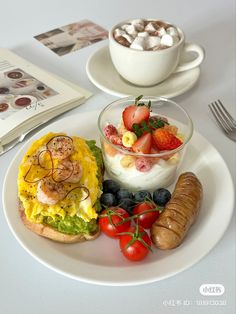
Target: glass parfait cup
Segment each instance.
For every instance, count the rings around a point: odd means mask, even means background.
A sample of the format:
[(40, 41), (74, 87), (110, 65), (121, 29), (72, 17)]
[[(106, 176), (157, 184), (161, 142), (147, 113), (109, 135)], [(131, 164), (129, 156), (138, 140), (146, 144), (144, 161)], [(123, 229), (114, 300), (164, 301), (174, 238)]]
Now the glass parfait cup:
[(173, 101), (162, 97), (146, 96), (140, 100), (146, 104), (151, 100), (151, 117), (158, 117), (165, 121), (168, 121), (169, 125), (173, 127), (177, 127), (177, 132), (176, 136), (182, 141), (182, 145), (175, 149), (155, 152), (150, 154), (136, 153), (130, 149), (120, 145), (116, 145), (107, 138), (104, 133), (104, 128), (110, 124), (114, 125), (119, 131), (121, 135), (127, 131), (124, 126), (122, 117), (122, 113), (126, 107), (135, 103), (135, 96), (130, 96), (114, 101), (103, 109), (100, 114), (98, 120), (98, 126), (100, 134), (100, 138), (105, 167), (108, 176), (119, 183), (123, 188), (127, 188), (132, 191), (143, 190), (147, 190), (152, 191), (158, 188), (165, 188), (172, 184), (176, 178), (178, 170), (183, 162), (186, 151), (187, 144), (191, 139), (193, 132), (193, 123), (187, 112), (179, 105)]

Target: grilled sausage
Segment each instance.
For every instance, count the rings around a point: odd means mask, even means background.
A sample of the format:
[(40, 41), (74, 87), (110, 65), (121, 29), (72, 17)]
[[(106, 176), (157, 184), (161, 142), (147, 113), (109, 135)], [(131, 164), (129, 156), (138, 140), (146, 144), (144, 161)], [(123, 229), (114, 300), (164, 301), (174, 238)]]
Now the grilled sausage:
[(151, 238), (156, 247), (163, 250), (175, 248), (181, 244), (188, 231), (191, 226), (195, 221), (198, 215), (201, 204), (202, 198), (202, 186), (195, 174), (190, 172), (187, 172), (180, 175), (176, 184), (174, 191), (170, 200), (166, 205), (164, 210), (161, 214), (156, 222), (152, 225), (151, 230)]

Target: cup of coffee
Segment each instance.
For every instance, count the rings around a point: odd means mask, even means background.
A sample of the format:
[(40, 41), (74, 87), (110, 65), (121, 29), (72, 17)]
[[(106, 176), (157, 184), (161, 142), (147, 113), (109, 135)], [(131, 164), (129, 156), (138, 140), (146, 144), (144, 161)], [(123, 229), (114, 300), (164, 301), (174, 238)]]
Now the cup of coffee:
[[(148, 19), (137, 19), (135, 20), (128, 20), (120, 23), (113, 27), (109, 33), (109, 45), (110, 55), (114, 66), (118, 72), (124, 79), (133, 84), (141, 86), (151, 86), (159, 83), (168, 78), (171, 74), (184, 71), (189, 70), (198, 66), (204, 61), (204, 49), (195, 43), (185, 43), (185, 36), (182, 30), (174, 25), (160, 20)], [(181, 56), (193, 51), (196, 55), (195, 59), (184, 63), (180, 63)]]

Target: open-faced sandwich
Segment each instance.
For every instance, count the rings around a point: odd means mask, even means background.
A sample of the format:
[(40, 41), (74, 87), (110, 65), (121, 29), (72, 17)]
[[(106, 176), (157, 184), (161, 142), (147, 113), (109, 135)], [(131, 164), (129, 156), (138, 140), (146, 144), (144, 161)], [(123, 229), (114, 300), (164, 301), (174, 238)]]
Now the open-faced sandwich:
[(95, 239), (99, 234), (99, 228), (97, 222), (98, 211), (101, 209), (99, 199), (101, 193), (103, 174), (104, 171), (101, 150), (95, 145), (95, 141), (88, 141), (82, 138), (75, 136), (70, 137), (62, 133), (49, 133), (33, 143), (23, 158), (19, 167), (18, 182), (19, 212), (23, 223), (32, 231), (40, 235), (59, 242), (68, 243), (78, 242)]

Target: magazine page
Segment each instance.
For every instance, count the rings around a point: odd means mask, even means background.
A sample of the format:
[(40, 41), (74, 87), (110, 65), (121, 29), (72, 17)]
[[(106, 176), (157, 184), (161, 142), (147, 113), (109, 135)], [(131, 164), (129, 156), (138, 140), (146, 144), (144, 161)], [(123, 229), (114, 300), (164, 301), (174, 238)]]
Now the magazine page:
[[(69, 85), (64, 81), (32, 64), (6, 49), (1, 48), (0, 51), (0, 140), (10, 132), (18, 127), (23, 125), (26, 121), (30, 121), (30, 125), (32, 128), (34, 119), (38, 121), (40, 120), (36, 117), (46, 112), (54, 112), (54, 117), (56, 114), (56, 110), (64, 106), (64, 111), (67, 110), (66, 105), (73, 102), (81, 103), (89, 94), (83, 94), (83, 89), (80, 90), (73, 88), (73, 85)], [(59, 111), (63, 112), (61, 108)]]

